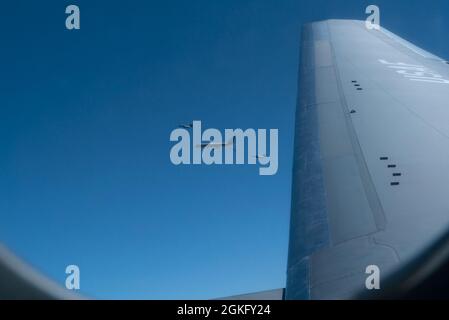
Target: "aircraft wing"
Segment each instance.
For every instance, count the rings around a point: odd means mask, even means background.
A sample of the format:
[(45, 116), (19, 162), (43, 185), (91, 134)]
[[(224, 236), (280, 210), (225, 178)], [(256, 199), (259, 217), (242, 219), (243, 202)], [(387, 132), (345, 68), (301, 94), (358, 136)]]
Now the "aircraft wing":
[(368, 30), (362, 21), (331, 20), (304, 25), (302, 34), (298, 102), (296, 118), (289, 256), (285, 299), (340, 299), (353, 298), (365, 289), (367, 266), (377, 266), (380, 271), (380, 283), (394, 272), (401, 269), (436, 241), (449, 228), (449, 66), (447, 62), (421, 49), (385, 30)]

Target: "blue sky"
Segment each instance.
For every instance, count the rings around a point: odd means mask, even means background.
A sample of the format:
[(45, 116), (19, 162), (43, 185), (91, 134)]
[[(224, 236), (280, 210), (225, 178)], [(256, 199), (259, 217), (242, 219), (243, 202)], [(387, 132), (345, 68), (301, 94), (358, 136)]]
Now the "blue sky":
[[(353, 1), (230, 0), (226, 1), (55, 1), (18, 1), (3, 5), (0, 21), (1, 61), (0, 96), (0, 239), (21, 257), (62, 285), (65, 279), (65, 266), (76, 263), (81, 269), (81, 293), (96, 298), (137, 298), (142, 299), (211, 298), (284, 286), (288, 243), (293, 132), (301, 24), (306, 22), (331, 18), (365, 19), (364, 7), (375, 2)], [(206, 128), (279, 128), (279, 172), (273, 177), (259, 176), (255, 166), (173, 166), (169, 159), (170, 133), (178, 124), (200, 119)], [(447, 40), (449, 2), (442, 1), (376, 1), (381, 9), (381, 25), (434, 54), (449, 59), (449, 44)], [(81, 31), (65, 30), (65, 6), (76, 3), (81, 8)]]

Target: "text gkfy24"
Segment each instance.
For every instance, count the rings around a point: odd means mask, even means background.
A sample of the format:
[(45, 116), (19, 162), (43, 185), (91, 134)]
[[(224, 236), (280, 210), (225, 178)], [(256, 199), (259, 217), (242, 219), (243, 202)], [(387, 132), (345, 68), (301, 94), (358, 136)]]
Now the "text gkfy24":
[[(247, 164), (252, 165), (260, 164), (259, 175), (275, 175), (278, 170), (278, 129), (269, 129), (269, 153), (267, 149), (267, 129), (248, 129), (244, 131), (241, 129), (225, 129), (224, 138), (218, 129), (208, 129), (202, 132), (201, 121), (194, 121), (191, 126), (192, 132), (192, 137), (189, 128), (179, 128), (172, 131), (170, 137), (170, 142), (178, 142), (171, 148), (170, 155), (171, 162), (176, 165), (188, 165), (192, 164), (197, 165), (203, 164), (210, 165), (220, 165), (224, 164), (229, 165), (236, 164), (240, 165), (245, 164), (245, 157), (247, 160)], [(245, 152), (245, 146), (247, 146), (247, 152)]]

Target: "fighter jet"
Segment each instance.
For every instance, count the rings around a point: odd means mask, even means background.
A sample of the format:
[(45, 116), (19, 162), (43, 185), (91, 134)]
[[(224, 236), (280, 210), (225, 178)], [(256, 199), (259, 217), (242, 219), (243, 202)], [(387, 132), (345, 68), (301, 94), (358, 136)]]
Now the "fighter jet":
[(264, 154), (262, 155), (257, 155), (252, 157), (255, 158), (259, 160), (261, 159), (265, 159), (268, 157)]
[(189, 129), (193, 128), (193, 123), (188, 123), (190, 124), (181, 124), (177, 127), (185, 129)]
[(223, 147), (232, 146), (235, 142), (236, 137), (234, 137), (227, 142), (228, 143), (222, 142), (207, 142), (196, 145), (197, 148), (203, 148), (201, 149), (208, 148), (218, 148)]

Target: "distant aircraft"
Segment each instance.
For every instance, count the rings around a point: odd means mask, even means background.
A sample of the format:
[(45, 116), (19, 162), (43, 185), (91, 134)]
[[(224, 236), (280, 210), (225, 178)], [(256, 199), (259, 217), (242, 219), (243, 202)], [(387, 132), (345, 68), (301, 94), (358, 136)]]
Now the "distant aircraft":
[(222, 142), (216, 142), (218, 143), (211, 142), (207, 142), (196, 145), (197, 148), (202, 148), (202, 149), (206, 148), (210, 148), (225, 147), (233, 145), (235, 142), (236, 138), (234, 135), (234, 137), (227, 142), (228, 143)]
[(193, 128), (193, 123), (189, 123), (191, 124), (183, 124), (179, 125), (179, 128), (189, 129)]

